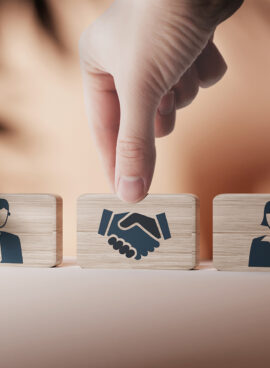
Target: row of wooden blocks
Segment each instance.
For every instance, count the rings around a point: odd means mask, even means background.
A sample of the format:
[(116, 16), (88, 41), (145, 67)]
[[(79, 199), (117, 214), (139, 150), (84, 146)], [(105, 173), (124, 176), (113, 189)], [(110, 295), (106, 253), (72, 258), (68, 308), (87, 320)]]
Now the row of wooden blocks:
[[(135, 204), (122, 203), (115, 195), (102, 195), (86, 194), (78, 198), (77, 209), (77, 255), (79, 266), (87, 268), (133, 268), (156, 269), (194, 269), (199, 263), (199, 202), (196, 196), (186, 194), (174, 195), (148, 195), (142, 202)], [(52, 267), (62, 263), (62, 198), (48, 194), (0, 194), (0, 266), (14, 265), (21, 266)], [(270, 194), (224, 194), (216, 197), (213, 202), (213, 252), (214, 266), (219, 270), (252, 271), (270, 271)]]

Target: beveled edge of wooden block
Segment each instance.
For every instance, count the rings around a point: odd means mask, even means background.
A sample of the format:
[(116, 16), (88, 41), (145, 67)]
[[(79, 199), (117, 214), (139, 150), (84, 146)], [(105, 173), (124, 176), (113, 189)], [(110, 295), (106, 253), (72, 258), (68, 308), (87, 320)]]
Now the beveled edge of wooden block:
[[(194, 194), (190, 193), (170, 193), (166, 194), (162, 193), (148, 193), (146, 197), (139, 202), (138, 203), (141, 203), (151, 197), (166, 197), (183, 196), (188, 197), (192, 200), (193, 200), (195, 204), (196, 212), (194, 215), (195, 218), (200, 219), (200, 214), (199, 210), (200, 206), (200, 201), (198, 196)], [(77, 209), (78, 211), (78, 205), (79, 201), (86, 197), (103, 197), (107, 196), (109, 198), (117, 199), (120, 201), (118, 202), (126, 203), (129, 205), (136, 205), (137, 203), (131, 203), (122, 201), (115, 193), (83, 193), (78, 196), (76, 201), (77, 205), (76, 211)], [(196, 233), (201, 229), (198, 225), (200, 221), (199, 220), (196, 224), (195, 229), (196, 227)], [(78, 221), (78, 216), (77, 219)]]
[(56, 200), (56, 260), (55, 265), (51, 266), (53, 267), (58, 266), (63, 263), (63, 200), (61, 196), (59, 195), (54, 195), (52, 194)]
[[(148, 193), (143, 199), (138, 202), (137, 203), (141, 203), (142, 202), (149, 197), (162, 196), (172, 196), (170, 197), (177, 196), (187, 196), (192, 198), (196, 200), (197, 201), (199, 201), (199, 197), (197, 195), (190, 193)], [(136, 203), (134, 203), (126, 202), (122, 201), (117, 195), (116, 193), (92, 193), (86, 192), (81, 194), (77, 197), (77, 201), (86, 196), (94, 196), (92, 197), (99, 196), (108, 196), (116, 198), (121, 202), (133, 205), (136, 205)]]
[(194, 197), (195, 201), (195, 205), (196, 209), (195, 218), (196, 223), (195, 226), (196, 231), (195, 235), (196, 239), (196, 252), (194, 265), (193, 269), (199, 266), (200, 260), (200, 201), (198, 196), (194, 195), (191, 195)]
[[(195, 252), (193, 252), (192, 262), (191, 266), (186, 269), (182, 268), (178, 270), (192, 270), (196, 269), (199, 265), (200, 261), (200, 201), (198, 196), (194, 194), (190, 193), (149, 193), (144, 199), (139, 202), (143, 202), (148, 197), (162, 196), (166, 197), (167, 196), (186, 196), (190, 198), (195, 204), (195, 208), (194, 219), (196, 223), (194, 227), (195, 229)], [(117, 198), (121, 201), (117, 196), (117, 194), (111, 193), (81, 193), (77, 198), (77, 204), (76, 208), (77, 216), (77, 232), (78, 230), (78, 205), (79, 201), (86, 197), (90, 196), (94, 197), (98, 196), (102, 197), (104, 196)], [(76, 250), (77, 256), (77, 262), (79, 266), (83, 269), (89, 267), (82, 267), (78, 261), (78, 245)], [(136, 203), (131, 203), (132, 205), (136, 205)], [(137, 270), (143, 270), (143, 267)], [(133, 269), (136, 270), (136, 268)], [(164, 269), (159, 269), (162, 270)], [(177, 270), (179, 269), (174, 269)]]
[(213, 205), (214, 203), (214, 202), (220, 199), (228, 197), (237, 197), (254, 196), (261, 197), (266, 196), (270, 196), (270, 193), (219, 193), (221, 194), (217, 194), (213, 199)]

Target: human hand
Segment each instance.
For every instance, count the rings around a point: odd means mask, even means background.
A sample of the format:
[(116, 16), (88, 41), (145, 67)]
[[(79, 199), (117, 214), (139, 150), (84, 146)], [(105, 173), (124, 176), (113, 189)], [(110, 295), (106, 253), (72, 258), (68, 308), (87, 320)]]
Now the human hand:
[(215, 29), (218, 24), (233, 14), (244, 0), (115, 0), (111, 7), (84, 32), (80, 41), (80, 52), (87, 109), (90, 125), (111, 184), (121, 199), (131, 202), (140, 201), (147, 193), (151, 184), (155, 163), (155, 137), (161, 137), (170, 133), (174, 128), (176, 109), (186, 107), (197, 95), (199, 87), (209, 87), (218, 81), (226, 72), (226, 64), (212, 40)]
[(113, 214), (112, 211), (104, 210), (102, 216), (98, 233), (104, 237), (105, 233), (108, 237), (108, 244), (110, 245), (121, 254), (125, 254), (128, 259), (133, 257), (137, 260), (141, 259), (142, 256), (147, 256), (149, 252), (153, 252), (156, 248), (160, 246), (158, 239), (161, 239), (161, 234), (157, 224), (159, 224), (163, 238), (166, 239), (170, 238), (171, 236), (165, 213), (159, 214), (156, 219), (136, 213), (129, 213)]

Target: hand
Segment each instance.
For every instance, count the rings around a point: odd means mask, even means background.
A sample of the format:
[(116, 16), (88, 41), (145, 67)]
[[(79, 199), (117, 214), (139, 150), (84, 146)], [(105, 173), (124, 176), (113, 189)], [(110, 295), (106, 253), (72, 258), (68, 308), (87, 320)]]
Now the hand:
[[(113, 245), (114, 249), (118, 249), (121, 254), (125, 253), (128, 258), (134, 256), (136, 260), (141, 259), (141, 256), (147, 256), (149, 252), (153, 252), (160, 244), (153, 234), (145, 231), (144, 226), (140, 227), (137, 221), (139, 218), (139, 222), (143, 224), (145, 221), (148, 228), (151, 221), (150, 230), (151, 232), (151, 226), (154, 222), (153, 230), (156, 234), (160, 236), (155, 220), (148, 217), (137, 214), (130, 214), (125, 213), (114, 215), (112, 222), (107, 235), (110, 236), (108, 243)], [(158, 234), (156, 233), (158, 230)]]
[(147, 256), (148, 252), (152, 252), (161, 245), (158, 240), (161, 238), (161, 234), (157, 224), (158, 222), (165, 240), (171, 237), (165, 213), (157, 215), (157, 220), (153, 218), (136, 213), (131, 214), (127, 213), (115, 214), (113, 217), (110, 225), (108, 231), (107, 230), (108, 225), (112, 216), (112, 211), (104, 210), (103, 212), (99, 230), (99, 234), (103, 235), (107, 234), (109, 236), (108, 243), (110, 245), (121, 254), (125, 254), (127, 258), (135, 257), (136, 260), (141, 259), (141, 256)]
[(121, 199), (131, 202), (139, 201), (147, 194), (152, 179), (155, 163), (155, 137), (161, 137), (170, 133), (174, 128), (176, 109), (182, 108), (190, 104), (197, 94), (199, 87), (208, 87), (216, 83), (225, 73), (226, 65), (221, 55), (213, 42), (213, 35), (217, 25), (235, 12), (244, 0), (116, 0), (103, 16), (96, 20), (83, 34), (80, 41), (80, 51), (87, 110), (90, 124), (107, 173), (113, 189), (115, 189)]

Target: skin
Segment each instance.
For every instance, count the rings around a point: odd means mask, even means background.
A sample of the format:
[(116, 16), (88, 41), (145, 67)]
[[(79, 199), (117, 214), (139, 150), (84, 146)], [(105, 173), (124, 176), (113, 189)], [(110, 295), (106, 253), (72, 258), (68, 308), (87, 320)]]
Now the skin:
[(3, 207), (0, 211), (0, 228), (4, 227), (7, 221), (8, 217), (8, 211), (4, 208)]
[(219, 24), (233, 14), (243, 4), (241, 0), (116, 0), (109, 9), (82, 34), (80, 42), (80, 53), (87, 111), (91, 129), (112, 188), (123, 201), (136, 202), (144, 198), (150, 187), (155, 165), (156, 154), (155, 147), (155, 137), (164, 137), (173, 131), (177, 109), (183, 108), (191, 103), (197, 95), (200, 87), (207, 88), (218, 82), (226, 72), (227, 66), (222, 56), (213, 42), (214, 31)]
[[(269, 228), (270, 228), (269, 223), (270, 225), (270, 213), (267, 213), (266, 216), (267, 223)], [(265, 235), (267, 236), (264, 236), (263, 240), (266, 241), (270, 242), (270, 235)]]

